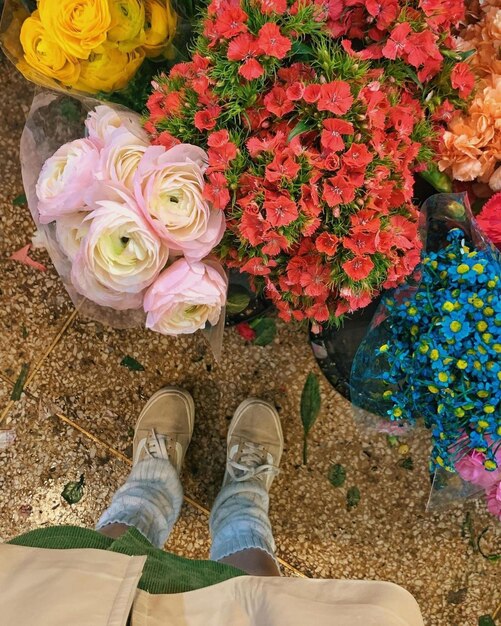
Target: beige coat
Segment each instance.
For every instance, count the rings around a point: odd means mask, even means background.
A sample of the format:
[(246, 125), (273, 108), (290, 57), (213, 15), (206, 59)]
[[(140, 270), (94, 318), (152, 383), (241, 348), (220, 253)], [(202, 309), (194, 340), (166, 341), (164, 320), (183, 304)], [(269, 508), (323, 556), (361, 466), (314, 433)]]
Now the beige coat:
[(0, 626), (124, 626), (132, 608), (132, 626), (424, 626), (420, 611), (415, 599), (402, 588), (391, 583), (366, 581), (322, 580), (291, 578), (237, 577), (210, 587), (191, 592), (167, 595), (151, 595), (137, 588), (146, 557), (133, 557), (112, 552), (92, 549), (54, 550), (3, 544), (0, 548)]

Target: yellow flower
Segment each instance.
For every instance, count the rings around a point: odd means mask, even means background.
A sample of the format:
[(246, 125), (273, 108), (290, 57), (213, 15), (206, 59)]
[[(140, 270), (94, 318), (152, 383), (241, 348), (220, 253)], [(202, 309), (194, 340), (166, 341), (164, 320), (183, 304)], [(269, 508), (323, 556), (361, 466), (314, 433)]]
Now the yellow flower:
[(144, 33), (143, 28), (145, 21), (145, 12), (144, 3), (140, 0), (110, 0), (111, 23), (111, 27), (108, 33), (108, 39), (114, 42), (118, 42), (120, 50), (128, 52), (141, 45), (144, 39)]
[(169, 0), (144, 0), (146, 17), (144, 27), (145, 39), (143, 45), (145, 52), (148, 57), (153, 57), (161, 55), (166, 51), (175, 35), (178, 23), (178, 16), (174, 11)]
[(80, 59), (87, 59), (91, 52), (106, 41), (107, 33), (111, 25), (111, 16), (108, 0), (39, 0), (38, 6), (41, 22), (57, 43), (68, 53)]
[(120, 51), (116, 46), (107, 43), (91, 54), (88, 61), (82, 61), (80, 79), (75, 88), (88, 92), (95, 93), (102, 91), (109, 92), (124, 88), (140, 66), (144, 59), (144, 54), (141, 48), (135, 50), (128, 53)]
[(20, 41), (23, 48), (25, 61), (32, 68), (44, 76), (58, 81), (65, 85), (72, 85), (77, 81), (80, 71), (80, 66), (78, 60), (64, 51), (52, 38), (44, 28), (39, 18), (38, 10), (23, 22), (20, 34)]

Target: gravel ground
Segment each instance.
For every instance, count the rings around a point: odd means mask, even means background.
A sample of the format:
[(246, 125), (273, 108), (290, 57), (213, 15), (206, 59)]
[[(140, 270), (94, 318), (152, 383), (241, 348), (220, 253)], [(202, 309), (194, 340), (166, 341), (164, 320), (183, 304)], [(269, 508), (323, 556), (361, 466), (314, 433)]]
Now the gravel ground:
[[(195, 502), (184, 507), (181, 519), (167, 547), (176, 552), (203, 559), (208, 553), (207, 511), (217, 493), (224, 470), (225, 437), (229, 420), (240, 400), (254, 394), (275, 403), (281, 415), (286, 441), (282, 472), (272, 487), (270, 512), (280, 557), (292, 567), (283, 570), (292, 576), (294, 569), (310, 577), (386, 579), (404, 586), (418, 598), (427, 626), (476, 626), (480, 615), (493, 613), (501, 600), (499, 565), (484, 559), (472, 545), (462, 528), (468, 514), (477, 532), (488, 527), (484, 550), (500, 549), (501, 533), (481, 502), (470, 502), (441, 511), (425, 512), (430, 487), (425, 465), (429, 443), (425, 433), (420, 433), (403, 448), (389, 446), (384, 437), (366, 435), (353, 424), (349, 404), (332, 390), (319, 371), (308, 345), (306, 333), (298, 327), (279, 323), (276, 340), (265, 348), (249, 345), (232, 329), (225, 332), (222, 356), (217, 362), (200, 335), (176, 339), (161, 337), (141, 329), (115, 330), (77, 315), (46, 253), (37, 250), (32, 255), (48, 268), (44, 273), (8, 260), (11, 253), (29, 242), (34, 229), (27, 207), (14, 205), (12, 200), (22, 193), (18, 144), (33, 90), (4, 58), (0, 57), (0, 153), (2, 169), (0, 185), (0, 427), (16, 431), (16, 442), (0, 453), (0, 537), (6, 539), (35, 527), (66, 522), (92, 526), (128, 472), (134, 422), (149, 395), (166, 383), (184, 386), (194, 395), (197, 412), (196, 428), (183, 476), (187, 496)], [(302, 434), (298, 408), (301, 390), (308, 372), (315, 371), (321, 379), (322, 412), (311, 433), (308, 466), (301, 464)], [(65, 483), (85, 474), (85, 498), (71, 508), (59, 497)], [(27, 391), (18, 402), (10, 402), (11, 389), (24, 364), (30, 368)], [(340, 462), (347, 471), (346, 485), (335, 489), (327, 479), (330, 466)], [(346, 504), (347, 489), (356, 486), (361, 491), (360, 505), (349, 510)], [(143, 364), (145, 371), (133, 372), (119, 364), (127, 354)], [(412, 456), (414, 469), (401, 467), (402, 458)]]

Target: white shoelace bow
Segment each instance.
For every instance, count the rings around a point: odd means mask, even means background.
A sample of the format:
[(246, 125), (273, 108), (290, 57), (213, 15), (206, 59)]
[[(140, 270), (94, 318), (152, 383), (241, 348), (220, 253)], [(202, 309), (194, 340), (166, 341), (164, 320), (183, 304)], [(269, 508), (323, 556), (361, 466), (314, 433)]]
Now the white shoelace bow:
[(137, 457), (139, 459), (144, 449), (147, 455), (152, 458), (168, 458), (167, 446), (168, 436), (161, 434), (157, 434), (153, 428), (150, 434), (145, 438), (140, 441), (137, 451)]
[(244, 442), (241, 447), (237, 456), (239, 460), (230, 459), (227, 466), (228, 472), (234, 481), (241, 482), (254, 477), (265, 475), (277, 476), (280, 470), (275, 466), (269, 463), (264, 462), (267, 458), (267, 452), (263, 446), (249, 442)]

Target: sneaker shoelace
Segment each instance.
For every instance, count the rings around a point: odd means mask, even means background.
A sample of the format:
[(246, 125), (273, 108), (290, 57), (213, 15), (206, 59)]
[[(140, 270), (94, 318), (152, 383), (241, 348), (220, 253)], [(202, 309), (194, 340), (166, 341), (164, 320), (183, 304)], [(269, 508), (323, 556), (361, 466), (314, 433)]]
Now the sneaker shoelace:
[(141, 454), (145, 451), (147, 456), (151, 458), (161, 458), (168, 459), (169, 457), (168, 451), (169, 439), (166, 435), (156, 433), (156, 432), (153, 428), (149, 435), (138, 443), (137, 458), (140, 458)]
[(244, 442), (239, 450), (239, 454), (237, 454), (235, 459), (229, 459), (227, 465), (228, 472), (234, 481), (241, 482), (254, 477), (263, 477), (269, 475), (275, 476), (279, 474), (279, 469), (268, 462), (268, 454), (264, 446), (250, 442)]

